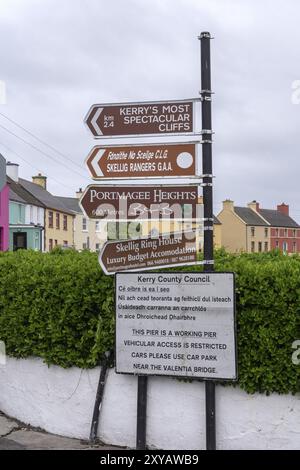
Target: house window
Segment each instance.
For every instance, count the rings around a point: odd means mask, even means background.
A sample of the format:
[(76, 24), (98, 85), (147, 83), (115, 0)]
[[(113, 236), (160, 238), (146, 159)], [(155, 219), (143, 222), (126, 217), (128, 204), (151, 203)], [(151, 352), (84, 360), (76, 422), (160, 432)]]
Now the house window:
[(268, 252), (268, 242), (265, 242), (264, 245), (264, 251), (267, 252)]
[(63, 246), (66, 247), (68, 246), (68, 241), (64, 240), (63, 242)]
[(87, 244), (85, 241), (83, 244), (83, 250), (86, 250), (87, 248)]
[(100, 230), (100, 221), (96, 221), (95, 224), (95, 228), (96, 232), (99, 232)]
[(288, 247), (287, 242), (284, 241), (282, 245), (282, 249), (285, 254), (288, 250)]
[(251, 236), (255, 236), (255, 227), (251, 227)]
[(49, 250), (50, 252), (53, 248), (53, 240), (51, 239), (49, 239)]
[(98, 243), (97, 242), (95, 246), (96, 250), (96, 251), (100, 251), (100, 244)]
[(53, 228), (53, 212), (51, 211), (49, 211), (48, 216), (48, 224), (49, 228)]
[(275, 244), (275, 245), (278, 250), (279, 246), (279, 241), (277, 240), (276, 239)]
[(33, 207), (31, 204), (30, 209), (30, 223), (33, 223)]
[(262, 252), (262, 242), (258, 242), (258, 251), (261, 252)]
[(251, 251), (252, 253), (255, 252), (255, 243), (253, 240), (251, 243)]
[(296, 231), (294, 228), (292, 233), (294, 234), (292, 235), (295, 239), (296, 235)]
[(279, 235), (279, 230), (277, 227), (275, 230), (275, 236), (278, 237)]
[(67, 220), (67, 215), (63, 215), (63, 230), (67, 230), (68, 222), (67, 223), (68, 218)]
[(55, 241), (55, 246), (59, 245), (58, 244), (58, 241), (56, 239)]
[(284, 236), (287, 237), (288, 235), (288, 230), (286, 229), (284, 229)]
[(60, 229), (60, 214), (58, 213), (56, 213), (56, 229)]
[(87, 231), (87, 219), (84, 217), (83, 216), (82, 223), (82, 231)]
[(293, 242), (293, 253), (296, 253), (297, 249), (297, 243), (295, 242)]
[(265, 231), (265, 237), (268, 237), (268, 228), (265, 228), (264, 233)]

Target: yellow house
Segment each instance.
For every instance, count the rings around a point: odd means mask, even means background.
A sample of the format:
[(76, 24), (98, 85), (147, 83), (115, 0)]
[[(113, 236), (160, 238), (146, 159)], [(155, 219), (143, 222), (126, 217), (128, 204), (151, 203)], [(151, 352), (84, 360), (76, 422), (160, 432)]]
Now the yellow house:
[(99, 220), (88, 219), (83, 213), (79, 205), (79, 200), (82, 195), (82, 191), (81, 187), (77, 193), (76, 191), (76, 197), (58, 197), (61, 203), (74, 214), (74, 222), (73, 226), (74, 230), (74, 246), (76, 250), (81, 250), (88, 249), (91, 251), (99, 251), (107, 239), (107, 222)]
[(269, 251), (270, 247), (270, 230), (269, 223), (258, 213), (256, 201), (251, 202), (245, 207), (234, 206), (234, 202), (228, 199), (223, 202), (223, 208), (218, 215), (218, 218), (222, 225), (222, 244), (228, 251), (233, 253), (244, 252), (256, 252)]
[(25, 189), (42, 202), (45, 207), (44, 234), (45, 239), (44, 242), (45, 251), (51, 251), (56, 246), (74, 247), (73, 224), (75, 215), (74, 212), (65, 207), (58, 197), (53, 196), (47, 189), (47, 177), (38, 174), (37, 176), (32, 176), (32, 182), (20, 178), (20, 182)]

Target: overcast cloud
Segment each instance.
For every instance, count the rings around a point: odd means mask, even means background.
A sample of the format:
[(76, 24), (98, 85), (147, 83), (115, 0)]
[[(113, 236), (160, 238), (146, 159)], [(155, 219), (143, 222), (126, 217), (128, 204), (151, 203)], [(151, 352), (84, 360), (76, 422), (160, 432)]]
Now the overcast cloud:
[(300, 3), (296, 0), (49, 0), (0, 0), (0, 79), (6, 83), (7, 103), (0, 106), (0, 111), (56, 148), (72, 160), (73, 164), (36, 141), (0, 115), (0, 124), (54, 157), (56, 162), (26, 145), (0, 127), (0, 151), (8, 160), (20, 163), (20, 176), (30, 179), (37, 170), (48, 176), (48, 187), (54, 194), (70, 196), (80, 187), (84, 187), (91, 181), (83, 163), (86, 156), (95, 143), (83, 123), (83, 119), (92, 103), (196, 98), (200, 87), (200, 63), (198, 33), (208, 30), (213, 34), (212, 49), (213, 125), (215, 131), (213, 152), (215, 181), (215, 214), (220, 210), (222, 200), (228, 197), (241, 206), (256, 198), (263, 207), (271, 208), (282, 202), (290, 203), (292, 215), (300, 222), (299, 174), (300, 120), (300, 105), (292, 104), (292, 83), (300, 78)]

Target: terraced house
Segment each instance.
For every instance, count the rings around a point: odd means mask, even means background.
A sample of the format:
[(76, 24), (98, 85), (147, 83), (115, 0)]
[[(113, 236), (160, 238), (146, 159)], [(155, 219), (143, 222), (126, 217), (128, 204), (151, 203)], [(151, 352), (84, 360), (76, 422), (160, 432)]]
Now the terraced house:
[(23, 188), (18, 179), (18, 165), (7, 163), (7, 182), (9, 189), (9, 250), (14, 251), (21, 249), (32, 249), (38, 251), (44, 250), (44, 208), (41, 202)]
[[(26, 180), (18, 176), (18, 164), (10, 163), (6, 166), (11, 180), (14, 202), (19, 204), (18, 210), (19, 212), (17, 224), (21, 223), (27, 225), (26, 220), (32, 225), (40, 225), (43, 229), (43, 238), (39, 247), (45, 251), (51, 251), (55, 246), (74, 247), (74, 242), (73, 229), (74, 213), (66, 207), (54, 196), (47, 190), (47, 177), (40, 174), (32, 177), (32, 181)], [(25, 235), (22, 240), (18, 240), (18, 248), (28, 248), (28, 243), (25, 243)], [(11, 214), (12, 218), (11, 223), (15, 218), (15, 210)], [(39, 208), (42, 209), (39, 213)]]
[(45, 220), (44, 224), (45, 228), (45, 236), (44, 241), (45, 251), (51, 251), (56, 246), (73, 247), (74, 245), (73, 227), (74, 213), (68, 209), (54, 196), (47, 190), (47, 177), (40, 174), (32, 177), (32, 182), (22, 179), (20, 179), (22, 186), (43, 204), (45, 208)]
[(262, 209), (257, 201), (253, 201), (245, 207), (235, 206), (233, 201), (228, 199), (223, 202), (223, 210), (218, 214), (218, 218), (222, 225), (222, 244), (224, 248), (231, 252), (266, 252), (276, 248), (288, 254), (300, 252), (300, 227), (298, 223), (289, 216), (289, 206), (283, 203), (277, 206), (277, 209)]

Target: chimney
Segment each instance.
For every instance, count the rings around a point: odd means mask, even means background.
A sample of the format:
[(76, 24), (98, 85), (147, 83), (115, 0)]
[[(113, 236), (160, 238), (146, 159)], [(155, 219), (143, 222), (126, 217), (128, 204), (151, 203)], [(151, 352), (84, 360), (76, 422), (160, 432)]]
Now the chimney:
[(15, 163), (7, 162), (6, 165), (6, 170), (7, 176), (8, 176), (14, 181), (17, 183), (18, 183), (19, 176), (18, 178), (19, 169), (19, 165)]
[(78, 188), (80, 189), (76, 192), (76, 195), (77, 199), (80, 199), (83, 193), (82, 188)]
[(285, 215), (289, 216), (289, 205), (287, 205), (284, 203), (280, 204), (282, 205), (277, 205), (277, 211)]
[(229, 199), (227, 199), (223, 201), (223, 210), (228, 210), (233, 211), (234, 209), (234, 202), (231, 200)]
[(47, 188), (47, 177), (42, 175), (40, 172), (37, 176), (32, 176), (32, 182), (42, 187), (42, 188), (46, 190)]
[(259, 212), (260, 209), (259, 204), (256, 200), (253, 200), (253, 201), (247, 204), (248, 208), (249, 208), (256, 212)]

